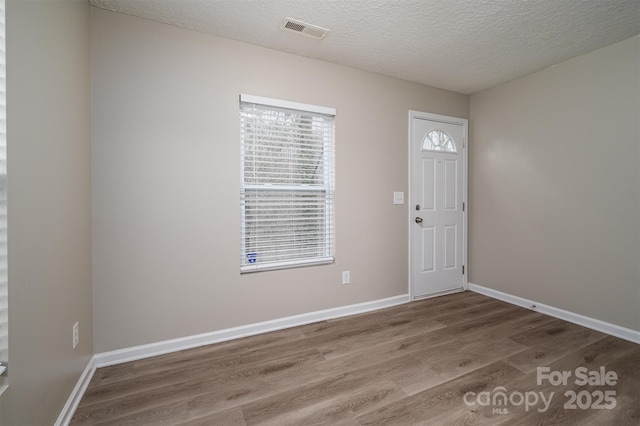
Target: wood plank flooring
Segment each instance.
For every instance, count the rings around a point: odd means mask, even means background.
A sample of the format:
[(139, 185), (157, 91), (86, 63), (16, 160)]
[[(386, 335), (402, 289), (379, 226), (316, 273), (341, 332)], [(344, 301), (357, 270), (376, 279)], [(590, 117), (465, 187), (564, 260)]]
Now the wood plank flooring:
[[(322, 322), (104, 368), (97, 370), (72, 420), (71, 425), (345, 425), (547, 425), (640, 425), (640, 345), (469, 292), (420, 301), (363, 315)], [(577, 367), (584, 367), (589, 371), (614, 371), (618, 377), (616, 385), (600, 386), (575, 384)], [(538, 367), (549, 367), (550, 371), (571, 372), (566, 384), (553, 385), (548, 379), (537, 385)], [(590, 408), (604, 391), (615, 391), (613, 409)], [(580, 395), (572, 409), (566, 391)], [(501, 390), (507, 397), (506, 403), (499, 396)]]

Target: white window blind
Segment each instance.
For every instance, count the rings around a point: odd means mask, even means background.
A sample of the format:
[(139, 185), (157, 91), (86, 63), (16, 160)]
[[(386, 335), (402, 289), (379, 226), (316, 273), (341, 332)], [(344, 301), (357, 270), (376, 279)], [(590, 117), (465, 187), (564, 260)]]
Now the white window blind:
[(240, 95), (241, 176), (241, 273), (333, 262), (334, 250), (333, 204), (334, 198), (334, 109), (246, 95)]
[[(6, 83), (5, 28), (5, 0), (0, 0), (0, 361), (3, 365), (0, 368), (4, 374), (4, 367), (8, 359), (8, 290), (7, 255), (7, 167), (6, 144)], [(6, 385), (6, 376), (0, 379), (0, 386)]]

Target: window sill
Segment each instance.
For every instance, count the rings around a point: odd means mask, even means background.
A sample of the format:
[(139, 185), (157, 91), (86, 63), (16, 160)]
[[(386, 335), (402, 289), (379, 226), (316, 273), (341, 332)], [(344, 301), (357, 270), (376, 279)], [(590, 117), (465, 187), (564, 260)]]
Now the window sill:
[(288, 269), (312, 266), (331, 264), (335, 261), (333, 257), (325, 257), (323, 258), (319, 258), (300, 260), (295, 261), (277, 262), (266, 264), (242, 265), (240, 269), (241, 274), (244, 274), (258, 272), (274, 270)]

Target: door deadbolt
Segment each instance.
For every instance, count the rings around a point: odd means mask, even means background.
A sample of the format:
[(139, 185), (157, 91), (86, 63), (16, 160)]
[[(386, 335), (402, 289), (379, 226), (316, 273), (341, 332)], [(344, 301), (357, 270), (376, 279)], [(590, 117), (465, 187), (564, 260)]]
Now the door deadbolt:
[(423, 221), (424, 220), (420, 217), (416, 217), (415, 220), (416, 223), (422, 223)]
[(418, 212), (420, 209), (420, 205), (418, 204), (416, 204), (415, 208)]

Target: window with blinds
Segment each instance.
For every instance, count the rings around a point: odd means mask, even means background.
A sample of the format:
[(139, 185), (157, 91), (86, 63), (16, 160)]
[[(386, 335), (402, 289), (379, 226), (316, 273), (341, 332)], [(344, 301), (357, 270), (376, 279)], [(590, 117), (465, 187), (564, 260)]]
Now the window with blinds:
[[(0, 0), (0, 364), (0, 374), (4, 373), (6, 369), (6, 363), (8, 359), (8, 285), (7, 252), (7, 168), (6, 145), (6, 99), (5, 22), (5, 0)], [(6, 384), (6, 374), (0, 377), (0, 387)]]
[(242, 273), (320, 264), (333, 262), (334, 248), (333, 204), (334, 198), (334, 109), (246, 95), (240, 95), (241, 178), (241, 255), (240, 264)]

